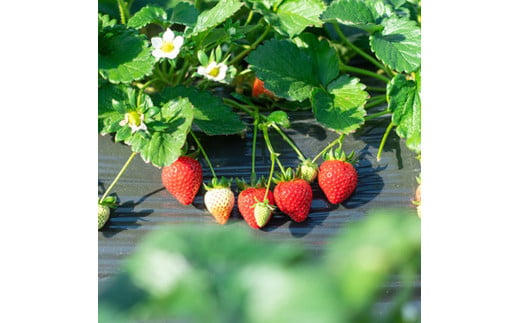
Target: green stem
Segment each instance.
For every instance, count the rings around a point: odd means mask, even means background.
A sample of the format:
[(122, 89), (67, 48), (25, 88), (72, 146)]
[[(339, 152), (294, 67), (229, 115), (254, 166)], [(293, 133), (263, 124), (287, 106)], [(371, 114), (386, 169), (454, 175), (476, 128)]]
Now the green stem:
[(320, 153), (316, 155), (312, 161), (312, 163), (315, 163), (319, 157), (325, 153), (328, 150), (335, 145), (342, 142), (345, 136), (345, 134), (341, 134), (337, 139), (329, 143)]
[(189, 63), (187, 59), (185, 59), (182, 67), (173, 84), (173, 86), (177, 86), (181, 81), (186, 73), (189, 67)]
[[(247, 113), (251, 116), (254, 117), (254, 111), (250, 110), (248, 105), (243, 105), (233, 100), (226, 98), (222, 98), (223, 102), (226, 103)], [(261, 118), (262, 118), (261, 114), (260, 117)]]
[(198, 139), (194, 133), (190, 129), (190, 134), (194, 140), (201, 151), (207, 163), (214, 178), (216, 178), (217, 177), (215, 172), (209, 159), (203, 147)]
[(385, 132), (383, 136), (377, 153), (376, 160), (379, 161), (380, 161), (380, 157), (387, 139), (390, 132), (395, 125), (394, 123), (390, 122), (390, 123)]
[(145, 90), (149, 85), (158, 80), (159, 79), (154, 78), (146, 82), (139, 90), (136, 102), (136, 107), (139, 107), (141, 103), (142, 97), (143, 94)]
[(365, 117), (365, 121), (366, 121), (377, 118), (378, 117), (391, 113), (392, 112), (388, 109), (385, 110), (377, 113), (375, 113)]
[(344, 43), (358, 54), (366, 59), (377, 67), (383, 70), (388, 73), (388, 72), (385, 66), (376, 59), (370, 55), (365, 52), (361, 49), (353, 44), (343, 33), (340, 28), (338, 23), (334, 22), (333, 24), (334, 28), (338, 35)]
[(381, 105), (381, 104), (386, 102), (386, 96), (385, 98), (381, 98), (377, 100), (374, 100), (370, 102), (365, 105), (365, 109), (368, 109)]
[(271, 183), (274, 171), (275, 161), (276, 155), (271, 153), (270, 155), (271, 163), (270, 171), (268, 181), (266, 188), (265, 194), (263, 200), (264, 201), (268, 201), (268, 195), (270, 188)]
[(137, 155), (137, 152), (132, 152), (132, 153), (115, 178), (111, 184), (107, 189), (103, 195), (100, 200), (102, 202), (113, 188), (117, 182), (126, 170), (135, 156)]
[(230, 61), (228, 65), (233, 65), (239, 61), (250, 52), (256, 48), (265, 38), (267, 36), (271, 29), (271, 25), (267, 25), (267, 26), (264, 31), (256, 41), (250, 46), (235, 57)]
[(367, 91), (378, 92), (382, 92), (386, 93), (387, 89), (383, 87), (377, 87), (367, 86), (366, 89)]
[(245, 26), (249, 25), (249, 23), (250, 23), (252, 19), (254, 14), (253, 10), (252, 9), (249, 13), (249, 14), (244, 25)]
[(251, 163), (252, 167), (251, 176), (251, 186), (255, 184), (252, 182), (256, 182), (255, 160), (256, 158), (256, 145), (258, 128), (259, 118), (258, 109), (255, 109), (254, 118), (253, 142), (252, 145), (252, 159)]
[(390, 79), (382, 75), (363, 69), (351, 66), (345, 65), (344, 63), (340, 62), (340, 69), (343, 71), (369, 76), (383, 81), (387, 83), (390, 82)]
[(126, 24), (126, 17), (125, 12), (126, 12), (123, 0), (117, 0), (119, 12), (120, 14), (121, 23), (124, 24)]
[(270, 154), (275, 156), (275, 159), (281, 172), (284, 174), (285, 174), (285, 170), (283, 166), (279, 160), (278, 155), (274, 150), (271, 143), (268, 133), (268, 127), (264, 127), (263, 129), (263, 133), (264, 139), (266, 143), (268, 150), (270, 153)]
[(306, 159), (304, 155), (292, 141), (277, 125), (273, 123), (271, 126), (277, 131), (280, 135), (291, 147), (297, 154), (300, 159), (300, 160), (304, 161)]

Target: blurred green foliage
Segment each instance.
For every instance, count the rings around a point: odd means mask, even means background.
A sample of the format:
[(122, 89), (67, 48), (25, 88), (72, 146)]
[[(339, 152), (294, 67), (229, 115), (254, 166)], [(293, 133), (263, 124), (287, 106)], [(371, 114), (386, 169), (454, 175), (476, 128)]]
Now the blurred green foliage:
[[(149, 235), (126, 262), (122, 271), (99, 293), (99, 322), (259, 322), (321, 322), (420, 322), (419, 308), (412, 306), (420, 274), (420, 221), (414, 213), (379, 211), (367, 215), (364, 220), (350, 223), (327, 244), (322, 259), (310, 258), (303, 248), (294, 241), (276, 243), (255, 239), (251, 233), (232, 226), (198, 227), (164, 227)], [(393, 294), (382, 301), (382, 285), (397, 281), (398, 286)], [(384, 312), (375, 308), (376, 303), (386, 303)]]

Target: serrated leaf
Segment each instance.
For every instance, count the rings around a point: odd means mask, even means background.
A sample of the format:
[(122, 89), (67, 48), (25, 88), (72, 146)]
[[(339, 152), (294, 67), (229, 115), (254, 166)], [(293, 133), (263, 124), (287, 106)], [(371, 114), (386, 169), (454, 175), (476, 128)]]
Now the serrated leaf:
[(289, 128), (290, 126), (290, 122), (287, 113), (284, 111), (278, 110), (278, 111), (271, 112), (267, 118), (268, 120), (277, 124), (285, 128)]
[(171, 21), (174, 23), (180, 24), (191, 27), (195, 26), (199, 13), (196, 8), (192, 4), (185, 2), (179, 2), (172, 10), (172, 14)]
[(421, 34), (420, 29), (415, 22), (404, 18), (392, 17), (381, 21), (384, 29), (375, 33), (370, 36), (370, 45), (372, 50), (379, 59), (391, 68), (399, 72), (403, 72), (410, 73), (418, 69), (421, 64)]
[(121, 119), (121, 113), (117, 111), (115, 105), (125, 100), (126, 96), (125, 92), (118, 86), (110, 83), (106, 83), (98, 88), (98, 132), (103, 135), (113, 132), (117, 127), (118, 124)]
[(419, 152), (421, 143), (421, 109), (420, 90), (418, 84), (412, 80), (407, 80), (405, 75), (401, 74), (397, 74), (388, 85), (389, 108), (392, 112), (392, 122), (397, 125), (396, 132), (400, 137), (406, 139), (406, 143), (409, 148), (414, 151)]
[(205, 133), (209, 135), (223, 135), (239, 133), (245, 129), (245, 126), (237, 114), (233, 112), (231, 108), (224, 104), (221, 99), (212, 95), (208, 92), (201, 92), (194, 88), (188, 88), (180, 86), (173, 88), (166, 88), (161, 94), (160, 101), (170, 100), (181, 97), (188, 98), (194, 109), (193, 114), (194, 118), (193, 122)]
[(151, 5), (147, 5), (134, 14), (128, 21), (127, 25), (134, 28), (139, 29), (149, 24), (157, 24), (166, 27), (172, 23), (172, 22), (167, 19), (167, 15), (166, 11), (162, 8), (157, 6)]
[(115, 25), (117, 22), (117, 20), (116, 19), (112, 19), (109, 15), (105, 14), (98, 13), (98, 30), (100, 30), (106, 27), (110, 27)]
[(288, 40), (280, 40), (274, 39), (266, 42), (251, 53), (246, 59), (259, 79), (264, 81), (264, 86), (273, 92), (278, 96), (293, 101), (302, 101), (310, 97), (313, 89), (321, 86), (325, 87), (329, 81), (339, 73), (337, 55), (326, 40), (319, 41), (313, 34), (303, 34), (300, 38), (295, 40), (302, 47), (298, 47), (295, 43)]
[(156, 59), (151, 54), (151, 50), (147, 41), (133, 29), (120, 25), (105, 28), (98, 34), (98, 66), (100, 74), (106, 79), (113, 83), (128, 83), (134, 80), (138, 80), (151, 73)]
[(369, 2), (358, 0), (347, 0), (343, 1), (335, 0), (322, 15), (322, 20), (329, 22), (337, 21), (343, 24), (350, 25), (354, 25), (362, 28), (366, 25), (367, 26), (371, 25), (375, 26), (376, 20), (373, 10)]
[(339, 72), (339, 58), (336, 50), (332, 48), (326, 39), (319, 40), (314, 34), (304, 33), (294, 40), (299, 47), (304, 49), (314, 62), (314, 72), (318, 77), (319, 81), (323, 86), (327, 86), (330, 82), (338, 76)]
[(359, 79), (351, 77), (347, 75), (343, 75), (328, 86), (328, 92), (322, 89), (315, 89), (312, 96), (311, 101), (313, 112), (317, 120), (326, 127), (340, 133), (348, 134), (359, 128), (364, 122), (364, 117), (366, 113), (364, 106), (368, 97), (368, 93), (364, 91), (365, 85), (359, 83)]
[(323, 23), (320, 19), (320, 15), (325, 9), (325, 4), (320, 0), (288, 0), (281, 3), (274, 13), (264, 10), (263, 14), (266, 19), (273, 27), (278, 32), (283, 35), (291, 38), (301, 33), (306, 27), (311, 26), (321, 27)]
[(240, 9), (243, 4), (237, 0), (224, 0), (218, 2), (214, 7), (208, 10), (204, 11), (198, 15), (196, 23), (193, 30), (192, 35), (195, 35), (199, 33), (215, 27), (217, 26), (229, 18)]
[(163, 115), (164, 119), (168, 120), (169, 127), (168, 131), (162, 132), (154, 132), (140, 151), (142, 159), (146, 162), (151, 162), (154, 166), (161, 167), (168, 166), (180, 156), (182, 152), (182, 148), (185, 143), (187, 134), (191, 128), (193, 117), (193, 107), (188, 99), (183, 98), (170, 101), (163, 106)]

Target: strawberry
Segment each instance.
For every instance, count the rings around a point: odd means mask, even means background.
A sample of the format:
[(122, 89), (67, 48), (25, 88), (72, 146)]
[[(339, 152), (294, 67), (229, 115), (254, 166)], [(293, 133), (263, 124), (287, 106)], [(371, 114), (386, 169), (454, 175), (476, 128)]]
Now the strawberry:
[(227, 222), (235, 203), (235, 198), (233, 193), (230, 188), (230, 181), (224, 177), (223, 176), (221, 180), (213, 177), (212, 183), (208, 185), (204, 184), (205, 189), (207, 191), (204, 196), (204, 201), (205, 205), (208, 210), (219, 224), (224, 224)]
[(252, 96), (255, 97), (266, 96), (272, 98), (276, 97), (275, 96), (275, 94), (264, 87), (264, 82), (257, 78), (255, 78), (253, 85), (252, 92)]
[(255, 220), (259, 227), (261, 227), (265, 226), (270, 219), (275, 208), (274, 206), (269, 204), (270, 203), (265, 201), (263, 202), (258, 202), (254, 204), (254, 216)]
[[(254, 212), (255, 208), (255, 204), (263, 200), (267, 189), (264, 187), (262, 187), (262, 181), (255, 186), (247, 186), (239, 180), (237, 180), (237, 184), (244, 189), (239, 193), (237, 202), (239, 211), (243, 217), (250, 227), (257, 229), (261, 227), (255, 218)], [(268, 204), (273, 205), (275, 204), (274, 194), (269, 190), (267, 194), (267, 198)], [(266, 220), (264, 224), (268, 222)]]
[(109, 218), (110, 214), (110, 209), (108, 206), (104, 205), (98, 204), (98, 230), (100, 230), (107, 222)]
[(303, 179), (293, 176), (292, 170), (288, 168), (287, 172), (274, 180), (277, 184), (274, 190), (274, 196), (277, 207), (292, 219), (297, 222), (302, 222), (307, 218), (312, 202), (312, 189), (309, 183)]
[(358, 180), (358, 175), (355, 168), (350, 161), (352, 160), (353, 152), (347, 158), (343, 151), (335, 151), (331, 150), (327, 155), (325, 161), (320, 165), (318, 177), (318, 183), (323, 192), (330, 203), (335, 204), (341, 203), (349, 197), (353, 193), (356, 188)]
[(202, 183), (202, 168), (199, 162), (191, 157), (181, 156), (169, 166), (163, 167), (161, 176), (163, 184), (168, 191), (183, 205), (188, 205), (192, 203)]
[(318, 166), (310, 160), (308, 159), (306, 160), (305, 160), (299, 165), (298, 170), (299, 177), (305, 180), (310, 183), (311, 183), (316, 179), (318, 172)]

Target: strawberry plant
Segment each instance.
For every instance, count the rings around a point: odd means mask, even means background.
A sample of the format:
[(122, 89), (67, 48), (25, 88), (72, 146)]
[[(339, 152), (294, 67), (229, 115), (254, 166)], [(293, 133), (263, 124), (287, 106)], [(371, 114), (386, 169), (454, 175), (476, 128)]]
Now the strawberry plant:
[[(386, 130), (381, 137), (377, 156), (378, 160), (390, 133), (395, 132), (418, 157), (421, 151), (421, 65), (420, 0), (337, 0), (333, 1), (311, 0), (285, 0), (166, 1), (98, 0), (98, 131), (129, 147), (129, 158), (99, 200), (98, 205), (115, 204), (116, 198), (111, 192), (137, 154), (147, 163), (162, 169), (164, 185), (181, 204), (189, 205), (202, 185), (202, 165), (198, 162), (187, 162), (182, 171), (176, 165), (186, 162), (189, 155), (201, 153), (215, 180), (219, 177), (198, 138), (199, 133), (211, 136), (221, 136), (244, 133), (251, 130), (244, 121), (244, 117), (253, 118), (253, 149), (259, 129), (269, 148), (271, 167), (263, 192), (248, 204), (253, 203), (246, 212), (240, 209), (250, 226), (257, 228), (267, 224), (276, 205), (281, 213), (289, 213), (283, 198), (269, 198), (275, 167), (284, 175), (286, 169), (269, 143), (268, 130), (276, 132), (296, 153), (300, 162), (296, 175), (304, 180), (299, 183), (304, 212), (295, 216), (295, 221), (304, 221), (310, 208), (309, 185), (316, 177), (331, 203), (337, 203), (349, 197), (356, 185), (352, 179), (347, 190), (332, 198), (319, 174), (318, 159), (335, 146), (341, 147), (344, 138), (363, 129), (371, 119), (387, 120)], [(325, 144), (323, 151), (310, 158), (303, 155), (284, 130), (292, 126), (287, 113), (295, 110), (309, 110), (320, 125), (338, 134), (338, 139)], [(212, 203), (213, 188), (205, 184), (208, 198), (207, 208), (219, 223), (225, 223), (234, 202), (227, 190), (225, 202)], [(255, 187), (257, 179), (253, 152), (250, 186)], [(176, 172), (192, 172), (191, 177), (182, 177)], [(190, 143), (195, 143), (196, 153), (189, 153)], [(226, 205), (224, 211), (212, 204)], [(347, 172), (355, 174), (351, 167)]]

